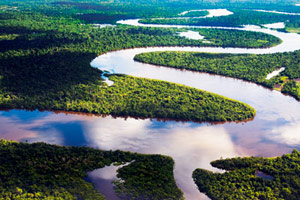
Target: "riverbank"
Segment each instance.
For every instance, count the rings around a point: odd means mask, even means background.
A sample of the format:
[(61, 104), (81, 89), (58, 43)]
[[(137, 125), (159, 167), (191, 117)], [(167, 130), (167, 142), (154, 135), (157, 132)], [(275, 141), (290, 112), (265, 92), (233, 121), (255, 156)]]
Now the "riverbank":
[[(90, 61), (99, 54), (125, 48), (134, 47), (160, 45), (202, 45), (201, 41), (190, 40), (175, 35), (177, 29), (167, 29), (119, 26), (96, 29), (92, 26), (80, 24), (76, 21), (66, 21), (54, 18), (46, 17), (40, 22), (42, 15), (36, 14), (31, 15), (19, 13), (15, 13), (2, 22), (9, 35), (13, 33), (20, 36), (13, 37), (9, 40), (2, 41), (0, 59), (3, 64), (0, 69), (1, 88), (0, 93), (0, 109), (32, 109), (73, 111), (98, 114), (110, 114), (114, 116), (127, 116), (145, 118), (160, 118), (178, 120), (205, 122), (241, 121), (251, 119), (256, 115), (254, 109), (240, 102), (198, 90), (164, 82), (116, 75), (109, 77), (114, 81), (114, 85), (110, 86), (102, 82), (101, 76), (103, 75), (101, 71), (90, 67)], [(22, 27), (23, 21), (22, 17), (27, 17), (26, 25)], [(58, 26), (60, 31), (54, 31)], [(45, 36), (46, 31), (51, 33)], [(223, 108), (220, 102), (224, 102)]]
[[(299, 190), (299, 185), (295, 184), (300, 181), (299, 179), (298, 170), (300, 158), (300, 153), (295, 149), (291, 154), (287, 154), (280, 157), (272, 158), (253, 157), (245, 158), (240, 158), (224, 159), (211, 162), (212, 166), (228, 171), (221, 173), (215, 173), (202, 169), (198, 169), (193, 172), (193, 177), (196, 184), (197, 184), (200, 191), (208, 195), (212, 200), (223, 199), (253, 199), (257, 198), (262, 199), (300, 199)], [(256, 175), (258, 170), (260, 172), (260, 176)]]
[[(134, 153), (118, 151), (105, 151), (84, 147), (66, 147), (41, 143), (35, 143), (31, 144), (14, 142), (0, 139), (0, 168), (1, 166), (0, 198), (5, 198), (14, 199), (18, 198), (37, 199), (78, 199), (76, 198), (86, 199), (105, 200), (104, 196), (96, 191), (92, 184), (85, 181), (84, 178), (88, 172), (100, 168), (111, 165), (113, 163), (131, 163), (118, 169), (118, 176), (123, 180), (120, 182), (116, 182), (115, 185), (120, 196), (134, 197), (145, 196), (145, 198), (166, 199), (175, 199), (179, 200), (183, 199), (183, 194), (181, 190), (177, 188), (173, 175), (174, 161), (170, 157), (159, 155), (146, 155)], [(152, 180), (150, 183), (148, 179)]]
[[(289, 94), (299, 100), (299, 95), (297, 91), (298, 85), (294, 84), (288, 87), (290, 84), (289, 80), (292, 80), (300, 77), (300, 74), (298, 70), (299, 58), (300, 51), (293, 52), (261, 55), (236, 55), (228, 54), (206, 53), (166, 51), (162, 52), (154, 52), (138, 54), (134, 57), (134, 60), (139, 62), (153, 64), (159, 66), (164, 66), (179, 69), (183, 69), (214, 74), (236, 78), (256, 83), (269, 88), (275, 89), (284, 93)], [(279, 67), (281, 71), (276, 71)], [(283, 82), (282, 77), (285, 77)], [(293, 89), (297, 92), (292, 92)]]
[[(15, 140), (43, 141), (66, 145), (73, 144), (97, 147), (103, 149), (120, 149), (128, 151), (146, 153), (160, 153), (172, 156), (176, 163), (174, 172), (177, 184), (185, 193), (187, 199), (198, 199), (203, 198), (197, 190), (191, 178), (192, 171), (198, 167), (209, 169), (208, 162), (222, 157), (231, 157), (239, 155), (264, 155), (269, 156), (279, 155), (288, 151), (298, 142), (296, 136), (299, 118), (299, 103), (274, 91), (270, 91), (256, 85), (234, 79), (176, 70), (167, 69), (134, 63), (133, 56), (144, 51), (165, 50), (169, 48), (155, 48), (131, 49), (109, 52), (113, 49), (131, 48), (141, 46), (152, 46), (160, 41), (161, 45), (175, 44), (179, 41), (179, 37), (169, 37), (174, 31), (148, 28), (108, 28), (102, 31), (94, 28), (89, 29), (86, 25), (78, 25), (66, 26), (67, 22), (61, 23), (57, 21), (51, 23), (60, 26), (65, 38), (70, 30), (74, 35), (68, 35), (69, 42), (64, 40), (57, 40), (63, 46), (51, 46), (39, 52), (51, 54), (47, 57), (36, 56), (32, 59), (27, 58), (37, 53), (30, 49), (20, 50), (12, 48), (6, 55), (11, 54), (11, 60), (6, 60), (5, 66), (16, 67), (16, 71), (28, 68), (21, 76), (12, 76), (8, 79), (1, 79), (1, 83), (9, 83), (9, 87), (3, 88), (9, 90), (2, 96), (7, 100), (16, 100), (15, 89), (22, 88), (19, 94), (29, 93), (28, 100), (34, 93), (33, 88), (57, 102), (69, 101), (72, 90), (63, 90), (65, 86), (73, 86), (84, 91), (87, 96), (75, 93), (80, 98), (90, 98), (93, 90), (100, 89), (94, 86), (95, 81), (89, 82), (90, 78), (99, 81), (100, 87), (108, 87), (99, 80), (100, 72), (89, 67), (90, 60), (101, 54), (92, 65), (96, 67), (110, 69), (124, 69), (115, 72), (151, 78), (165, 80), (215, 92), (246, 103), (254, 107), (258, 111), (255, 119), (246, 123), (237, 123), (215, 124), (183, 122), (148, 120), (129, 119), (106, 117), (88, 117), (84, 119), (71, 115), (65, 116), (61, 114), (34, 112), (30, 114), (20, 111), (1, 112), (1, 131), (7, 138), (15, 134)], [(253, 49), (248, 51), (257, 51), (273, 53), (279, 51), (292, 51), (299, 48), (298, 41), (289, 40), (292, 35), (288, 35), (279, 46), (271, 49)], [(190, 48), (195, 51), (207, 50), (212, 51), (232, 51), (232, 53), (249, 52), (244, 49), (204, 48)], [(34, 23), (21, 31), (32, 33), (30, 26), (39, 23)], [(75, 39), (86, 31), (90, 33), (79, 40)], [(55, 85), (50, 80), (57, 77), (60, 84)], [(24, 57), (29, 56), (18, 64), (18, 57)], [(55, 51), (63, 54), (54, 59)], [(45, 23), (42, 31), (47, 30), (49, 23)], [(22, 130), (27, 134), (13, 132), (17, 129)], [(104, 39), (106, 35), (112, 36), (110, 41)], [(180, 50), (184, 51), (190, 49), (184, 46)], [(29, 77), (27, 82), (21, 78), (25, 76)], [(59, 35), (50, 35), (57, 39), (60, 39)], [(136, 91), (136, 85), (132, 85), (132, 91)], [(50, 92), (60, 93), (52, 97)], [(36, 39), (43, 38), (43, 34), (38, 35)], [(120, 39), (115, 35), (122, 32)], [(43, 103), (39, 98), (36, 103)], [(5, 67), (2, 72), (11, 68)], [(55, 90), (47, 90), (54, 86)], [(66, 81), (73, 84), (65, 85)], [(287, 38), (289, 45), (285, 46)], [(189, 40), (186, 44), (195, 42)], [(36, 47), (36, 42), (30, 47)], [(77, 28), (83, 32), (76, 32)], [(178, 47), (169, 47), (174, 50)], [(89, 52), (83, 55), (82, 51)], [(25, 21), (19, 21), (20, 25)], [(258, 29), (258, 31), (270, 31)], [(28, 42), (26, 38), (21, 40)], [(131, 76), (121, 76), (127, 78)]]

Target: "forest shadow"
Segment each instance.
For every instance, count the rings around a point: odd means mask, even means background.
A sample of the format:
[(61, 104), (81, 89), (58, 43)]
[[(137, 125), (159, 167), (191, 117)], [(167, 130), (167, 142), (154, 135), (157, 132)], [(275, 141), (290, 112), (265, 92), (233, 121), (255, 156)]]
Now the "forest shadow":
[(10, 40), (11, 39), (4, 39), (0, 40), (0, 52), (3, 52), (11, 50), (16, 50), (39, 49), (43, 49), (52, 47), (65, 45), (70, 44), (77, 44), (84, 41), (84, 40), (79, 37), (76, 36), (76, 40), (71, 38), (66, 37), (62, 37), (60, 32), (51, 30), (52, 31), (38, 30), (32, 30), (22, 27), (6, 27), (0, 26), (0, 34), (3, 35), (16, 34), (15, 38)]
[(112, 9), (110, 8), (112, 7), (105, 5), (107, 6), (99, 5), (101, 4), (89, 3), (76, 2), (68, 1), (55, 1), (57, 2), (53, 2), (50, 4), (57, 6), (70, 6), (74, 7), (78, 9), (89, 10), (98, 10), (103, 11)]
[[(30, 96), (32, 97), (36, 95), (40, 96), (54, 94), (58, 91), (68, 90), (73, 85), (93, 83), (100, 79), (101, 72), (97, 69), (90, 67), (91, 60), (97, 56), (93, 53), (72, 52), (64, 50), (61, 50), (57, 52), (53, 52), (42, 55), (16, 56), (13, 58), (1, 59), (2, 65), (0, 65), (0, 76), (2, 76), (1, 82), (2, 88), (18, 96)], [(29, 64), (30, 62), (30, 67), (25, 67)]]

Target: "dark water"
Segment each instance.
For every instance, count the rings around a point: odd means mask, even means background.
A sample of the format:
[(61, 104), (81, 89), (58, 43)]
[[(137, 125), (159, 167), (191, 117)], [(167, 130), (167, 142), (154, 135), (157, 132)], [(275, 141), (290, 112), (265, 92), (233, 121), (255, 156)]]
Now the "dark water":
[(256, 170), (255, 175), (256, 176), (262, 178), (266, 180), (267, 180), (271, 181), (275, 178), (262, 172), (258, 170)]
[(103, 194), (105, 194), (106, 199), (111, 200), (119, 200), (120, 198), (116, 195), (114, 191), (112, 182), (117, 179), (116, 174), (116, 170), (119, 168), (116, 166), (110, 165), (112, 166), (108, 166), (101, 169), (98, 169), (88, 173), (87, 180), (88, 181), (93, 183), (93, 184), (97, 189), (97, 191)]

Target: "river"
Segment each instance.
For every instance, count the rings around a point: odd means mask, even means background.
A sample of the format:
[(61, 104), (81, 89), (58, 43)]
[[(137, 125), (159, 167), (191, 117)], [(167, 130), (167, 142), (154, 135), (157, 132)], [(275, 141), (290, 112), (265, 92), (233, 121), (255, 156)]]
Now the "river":
[[(247, 26), (241, 30), (250, 30), (268, 33), (279, 37), (283, 42), (278, 46), (266, 49), (216, 48), (168, 47), (160, 47), (140, 48), (116, 51), (99, 56), (91, 62), (91, 66), (117, 73), (122, 73), (130, 75), (174, 82), (220, 94), (246, 103), (255, 108), (257, 112), (255, 119), (250, 122), (217, 124), (167, 121), (160, 121), (153, 119), (114, 118), (110, 116), (104, 117), (89, 115), (17, 110), (5, 111), (0, 111), (0, 137), (20, 141), (34, 142), (41, 141), (54, 144), (67, 145), (86, 146), (109, 150), (117, 149), (142, 153), (161, 154), (172, 156), (175, 161), (175, 168), (174, 173), (177, 184), (184, 192), (186, 199), (191, 200), (208, 198), (198, 191), (191, 177), (193, 170), (201, 168), (217, 171), (208, 164), (215, 159), (239, 156), (279, 156), (285, 153), (290, 153), (293, 148), (300, 149), (300, 103), (293, 98), (252, 83), (236, 79), (220, 76), (156, 66), (136, 62), (132, 59), (137, 53), (170, 50), (233, 53), (269, 53), (293, 51), (300, 48), (300, 35), (289, 33), (284, 33), (252, 26)], [(93, 179), (101, 182), (100, 175)], [(124, 23), (130, 23), (130, 19)]]

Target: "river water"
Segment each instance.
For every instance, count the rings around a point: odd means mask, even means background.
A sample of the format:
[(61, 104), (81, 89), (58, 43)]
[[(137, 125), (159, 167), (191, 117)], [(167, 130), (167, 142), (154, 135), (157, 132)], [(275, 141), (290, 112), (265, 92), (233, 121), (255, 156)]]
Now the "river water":
[[(300, 149), (300, 103), (288, 96), (283, 95), (279, 92), (267, 89), (255, 84), (231, 78), (150, 65), (134, 62), (133, 58), (137, 53), (170, 50), (233, 53), (270, 53), (292, 51), (300, 49), (300, 35), (288, 33), (282, 33), (275, 31), (251, 26), (247, 26), (242, 30), (252, 30), (272, 34), (282, 39), (282, 43), (275, 47), (267, 49), (214, 48), (170, 47), (139, 48), (112, 52), (99, 56), (91, 62), (91, 66), (117, 73), (122, 73), (130, 75), (174, 82), (220, 94), (247, 103), (256, 109), (257, 114), (254, 120), (250, 122), (217, 124), (186, 122), (160, 121), (153, 119), (114, 118), (110, 116), (104, 117), (89, 115), (17, 110), (5, 111), (0, 111), (0, 138), (31, 142), (43, 141), (54, 144), (67, 145), (86, 146), (109, 150), (117, 149), (142, 153), (161, 154), (172, 156), (175, 161), (175, 168), (174, 172), (177, 185), (184, 191), (186, 199), (190, 200), (199, 199), (207, 199), (207, 197), (199, 192), (191, 177), (193, 172), (197, 167), (217, 171), (208, 164), (215, 159), (239, 156), (279, 156), (285, 153), (289, 153), (293, 148)], [(96, 174), (88, 179), (94, 180), (95, 186), (101, 188), (101, 182), (108, 182), (102, 175)]]

